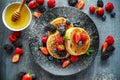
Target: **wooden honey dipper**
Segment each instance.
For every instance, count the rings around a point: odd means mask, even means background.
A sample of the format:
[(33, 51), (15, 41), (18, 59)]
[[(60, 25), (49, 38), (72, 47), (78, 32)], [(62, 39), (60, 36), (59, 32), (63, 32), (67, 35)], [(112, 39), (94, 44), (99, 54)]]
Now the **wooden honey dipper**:
[(22, 2), (17, 10), (13, 13), (11, 18), (13, 22), (15, 22), (19, 19), (21, 15), (21, 11), (23, 7), (26, 2), (26, 0), (22, 0)]

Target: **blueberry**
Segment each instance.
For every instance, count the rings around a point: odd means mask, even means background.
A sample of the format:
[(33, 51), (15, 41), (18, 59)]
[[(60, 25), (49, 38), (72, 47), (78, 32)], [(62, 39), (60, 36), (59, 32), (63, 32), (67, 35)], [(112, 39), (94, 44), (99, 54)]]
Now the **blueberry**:
[(68, 0), (68, 4), (71, 6), (75, 6), (78, 1), (79, 0)]
[(63, 61), (60, 59), (55, 59), (55, 62), (60, 63)]
[(48, 56), (48, 59), (49, 61), (53, 61), (54, 58), (52, 56)]
[(102, 21), (105, 21), (106, 20), (106, 16), (104, 14), (102, 17)]
[(43, 42), (40, 40), (39, 39), (38, 45), (39, 47), (43, 46)]
[(75, 23), (73, 23), (74, 27), (79, 27), (79, 25)]
[(37, 79), (36, 75), (32, 73), (32, 80), (36, 80)]
[(82, 41), (79, 41), (78, 44), (78, 46), (82, 46)]
[(67, 18), (67, 15), (65, 13), (63, 17), (66, 18)]
[(58, 31), (59, 31), (61, 36), (64, 36), (65, 32), (65, 27), (64, 26), (60, 26), (58, 29)]
[(71, 21), (70, 20), (66, 20), (66, 24), (69, 25), (71, 24)]
[(25, 73), (27, 72), (20, 72), (19, 74), (18, 72), (17, 80), (22, 80), (23, 75), (27, 74)]
[(75, 20), (77, 21), (73, 22), (73, 26), (75, 24), (80, 25), (80, 20)]
[(57, 49), (55, 47), (53, 50), (54, 53), (57, 53)]
[(114, 18), (116, 14), (115, 12), (111, 12), (111, 14), (110, 14), (112, 18)]
[(4, 46), (4, 50), (5, 49), (7, 53), (12, 53), (13, 51), (13, 46), (9, 44), (5, 44)]
[(62, 51), (58, 53), (59, 58), (60, 57), (62, 57), (66, 56), (66, 52), (64, 51)]
[(42, 13), (46, 11), (46, 10), (45, 6), (41, 5), (38, 5), (37, 7), (40, 12), (42, 12)]
[(22, 48), (23, 45), (21, 41), (18, 40), (14, 43), (12, 44), (16, 47), (18, 47)]
[(54, 32), (58, 29), (54, 26), (55, 25), (49, 24), (47, 26), (46, 25), (44, 30), (47, 31)]
[(104, 5), (104, 4), (102, 0), (98, 0), (97, 3), (97, 7), (103, 7)]

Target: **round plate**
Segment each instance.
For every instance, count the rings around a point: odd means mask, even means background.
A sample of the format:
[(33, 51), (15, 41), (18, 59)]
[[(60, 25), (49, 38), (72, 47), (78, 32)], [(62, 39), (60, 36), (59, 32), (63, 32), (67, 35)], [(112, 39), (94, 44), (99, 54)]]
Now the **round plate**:
[[(84, 13), (80, 11), (75, 8), (71, 7), (58, 7), (47, 11), (44, 13), (43, 14), (36, 22), (34, 26), (34, 27), (31, 28), (31, 32), (33, 32), (31, 37), (29, 41), (29, 46), (32, 54), (34, 58), (36, 63), (45, 70), (55, 75), (62, 75), (60, 76), (71, 75), (77, 73), (85, 69), (92, 63), (95, 58), (98, 51), (99, 45), (99, 36), (98, 31), (93, 21)], [(44, 32), (44, 27), (53, 20), (58, 17), (64, 16), (66, 14), (69, 20), (73, 22), (77, 20), (80, 20), (80, 27), (84, 28), (90, 35), (91, 39), (91, 43), (90, 48), (91, 49), (95, 51), (89, 56), (85, 55), (80, 56), (80, 60), (78, 62), (74, 63), (72, 63), (67, 67), (63, 69), (61, 66), (61, 64), (55, 63), (51, 61), (48, 60), (47, 57), (46, 58), (43, 54), (42, 55), (38, 49), (38, 42), (41, 36), (47, 32)]]

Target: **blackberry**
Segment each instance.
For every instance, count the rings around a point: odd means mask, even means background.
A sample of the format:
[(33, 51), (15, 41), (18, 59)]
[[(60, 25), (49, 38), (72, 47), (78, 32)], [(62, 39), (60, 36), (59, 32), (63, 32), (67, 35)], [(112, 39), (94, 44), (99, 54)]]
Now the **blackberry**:
[(109, 47), (105, 50), (108, 52), (112, 52), (116, 49), (115, 48), (113, 45), (109, 45), (111, 46), (107, 46)]
[(54, 25), (50, 24), (45, 27), (45, 31), (55, 32), (57, 29)]
[(105, 21), (106, 20), (106, 16), (104, 14), (102, 17), (102, 21)]
[(97, 3), (97, 7), (103, 7), (104, 5), (104, 4), (102, 0), (98, 0)]
[(46, 10), (45, 6), (41, 5), (38, 5), (37, 8), (41, 13), (44, 13)]
[(107, 52), (106, 53), (102, 53), (101, 59), (104, 60), (108, 59), (110, 55), (109, 54), (111, 53)]
[(20, 72), (17, 77), (17, 80), (22, 80), (23, 75), (27, 74), (24, 72)]
[(55, 59), (51, 56), (49, 56), (47, 57), (49, 61), (53, 61)]
[(16, 47), (18, 47), (22, 48), (23, 45), (21, 41), (18, 40), (14, 43), (12, 44)]
[(5, 49), (7, 53), (12, 53), (13, 51), (13, 46), (9, 44), (5, 44), (4, 46), (4, 50)]
[(115, 17), (116, 13), (115, 12), (111, 12), (110, 16), (113, 18)]
[(62, 51), (58, 53), (59, 58), (60, 57), (62, 57), (66, 56), (66, 52), (64, 51)]
[(68, 4), (71, 6), (75, 6), (78, 1), (79, 0), (68, 0)]
[(32, 73), (32, 80), (36, 80), (37, 78), (37, 76), (36, 75)]

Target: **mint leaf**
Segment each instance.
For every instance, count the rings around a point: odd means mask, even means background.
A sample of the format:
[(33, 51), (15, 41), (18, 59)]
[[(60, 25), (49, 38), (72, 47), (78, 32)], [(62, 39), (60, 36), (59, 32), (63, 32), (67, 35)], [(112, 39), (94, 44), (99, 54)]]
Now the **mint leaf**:
[(63, 38), (64, 40), (68, 40), (68, 36), (64, 36)]

